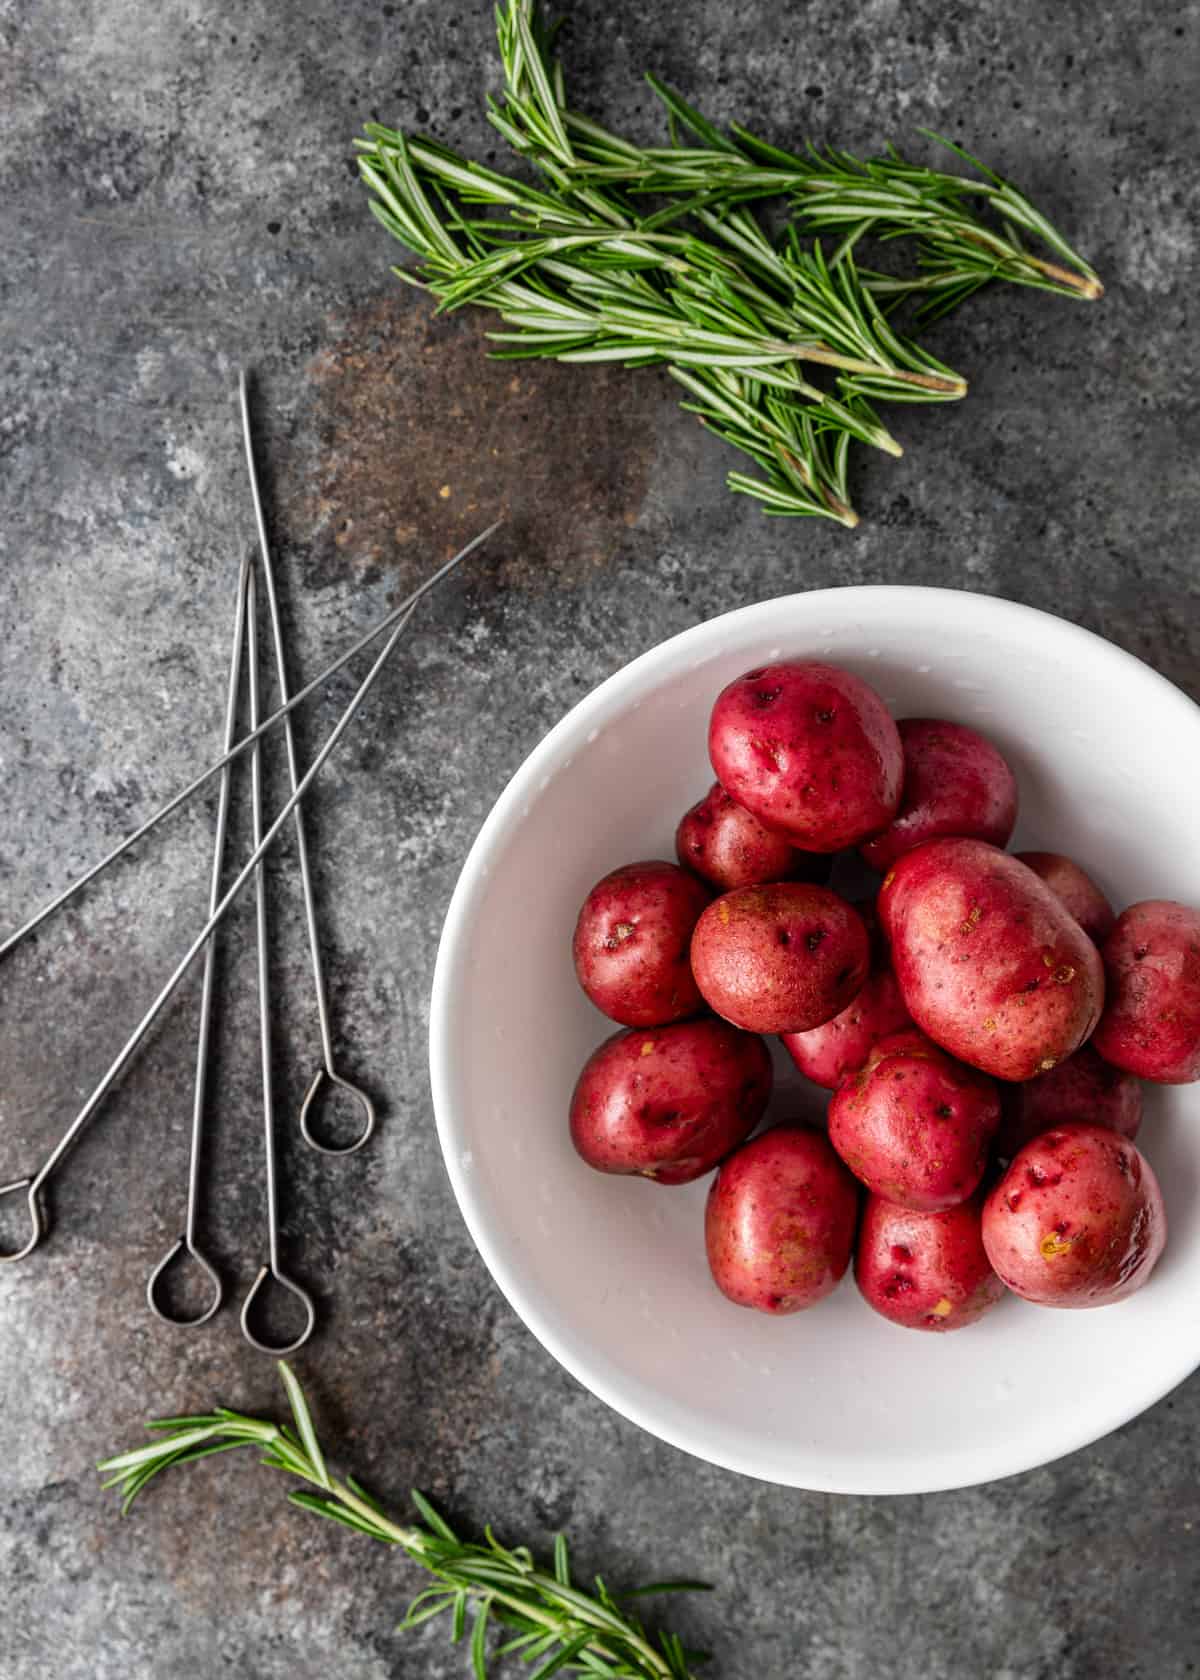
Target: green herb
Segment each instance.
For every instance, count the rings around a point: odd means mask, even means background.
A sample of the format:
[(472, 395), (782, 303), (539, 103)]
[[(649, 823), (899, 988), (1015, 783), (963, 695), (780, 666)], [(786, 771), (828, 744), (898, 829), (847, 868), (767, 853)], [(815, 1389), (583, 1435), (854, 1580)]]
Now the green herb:
[[(1094, 271), (1020, 191), (962, 148), (930, 130), (919, 131), (978, 171), (982, 180), (950, 174), (908, 162), (890, 145), (885, 156), (861, 160), (846, 152), (809, 145), (803, 155), (782, 150), (736, 123), (727, 137), (676, 92), (649, 73), (646, 80), (666, 107), (674, 136), (689, 130), (704, 147), (638, 148), (561, 104), (556, 122), (564, 140), (556, 142), (544, 110), (544, 76), (533, 74), (530, 53), (522, 51), (512, 7), (500, 27), (500, 42), (507, 83), (504, 105), (490, 102), (489, 119), (515, 149), (531, 157), (554, 178), (560, 190), (586, 196), (602, 185), (641, 195), (676, 196), (683, 200), (654, 218), (659, 226), (691, 213), (776, 197), (788, 199), (795, 219), (786, 236), (791, 241), (799, 231), (836, 233), (839, 241), (834, 262), (869, 234), (887, 240), (915, 236), (920, 275), (905, 278), (860, 270), (860, 281), (870, 293), (894, 300), (921, 293), (924, 320), (944, 314), (990, 280), (1004, 280), (1079, 299), (1098, 300), (1104, 290)], [(1029, 234), (1063, 261), (1042, 259), (1024, 243)], [(979, 200), (996, 220), (985, 223), (970, 207)]]
[[(887, 313), (905, 296), (921, 293), (928, 312), (943, 313), (991, 278), (1005, 278), (1074, 296), (1099, 296), (1099, 282), (1027, 200), (989, 170), (978, 181), (911, 166), (895, 154), (861, 163), (844, 153), (787, 154), (737, 128), (730, 140), (664, 85), (651, 81), (666, 105), (674, 134), (686, 127), (705, 147), (637, 148), (568, 108), (562, 68), (533, 0), (510, 0), (496, 17), (506, 97), (488, 104), (493, 125), (545, 178), (541, 187), (471, 162), (438, 143), (370, 123), (356, 146), (377, 219), (421, 261), (416, 271), (395, 270), (402, 279), (430, 290), (444, 310), (471, 303), (495, 309), (510, 330), (491, 333), (498, 355), (665, 365), (689, 394), (684, 406), (759, 465), (764, 477), (731, 473), (730, 486), (759, 498), (770, 512), (857, 522), (846, 487), (850, 440), (902, 453), (871, 404), (954, 400), (966, 394), (966, 380), (894, 329)], [(868, 233), (887, 240), (915, 235), (921, 274), (907, 279), (859, 269), (854, 249)], [(783, 195), (793, 215), (780, 238), (770, 238), (747, 206), (751, 199)], [(1080, 267), (1075, 274), (1026, 250), (1022, 228)], [(972, 198), (987, 202), (999, 226), (986, 226), (970, 209)], [(838, 234), (828, 257), (813, 231)], [(647, 194), (668, 201), (657, 211), (640, 206)]]
[[(421, 1493), (411, 1495), (420, 1523), (398, 1524), (352, 1477), (341, 1482), (330, 1475), (302, 1389), (288, 1365), (280, 1363), (295, 1426), (281, 1426), (226, 1410), (150, 1422), (154, 1441), (100, 1463), (106, 1486), (119, 1489), (126, 1513), (150, 1480), (167, 1468), (242, 1447), (260, 1448), (263, 1464), (299, 1478), (318, 1491), (291, 1492), (291, 1502), (386, 1544), (397, 1546), (437, 1579), (411, 1605), (400, 1627), (406, 1630), (438, 1616), (449, 1615), (454, 1641), (464, 1638), (469, 1614), (473, 1619), (469, 1650), (476, 1680), (486, 1680), (488, 1631), (497, 1628), (494, 1656), (514, 1655), (537, 1668), (530, 1680), (545, 1680), (553, 1673), (584, 1674), (596, 1680), (690, 1680), (705, 1654), (687, 1650), (676, 1636), (665, 1632), (653, 1637), (598, 1577), (591, 1592), (572, 1583), (566, 1540), (556, 1538), (552, 1571), (539, 1570), (528, 1548), (506, 1548), (487, 1530), (485, 1544), (463, 1541)], [(627, 1597), (684, 1590), (707, 1590), (702, 1582), (661, 1582), (631, 1592)]]
[[(965, 380), (895, 334), (880, 308), (857, 282), (849, 254), (831, 272), (819, 248), (777, 252), (745, 212), (712, 221), (711, 237), (615, 224), (423, 141), (371, 124), (359, 163), (380, 221), (423, 261), (415, 277), (401, 268), (396, 274), (431, 291), (444, 309), (474, 303), (495, 309), (512, 330), (490, 334), (503, 356), (548, 356), (566, 362), (618, 360), (632, 366), (662, 361), (690, 393), (688, 407), (768, 470), (769, 483), (746, 482), (774, 511), (831, 517), (854, 525), (845, 485), (846, 450), (852, 437), (898, 456), (902, 450), (866, 400), (879, 395), (907, 401), (948, 400), (965, 394)], [(840, 376), (838, 396), (811, 381), (802, 364), (835, 368)], [(505, 207), (509, 219), (479, 218), (471, 206)]]

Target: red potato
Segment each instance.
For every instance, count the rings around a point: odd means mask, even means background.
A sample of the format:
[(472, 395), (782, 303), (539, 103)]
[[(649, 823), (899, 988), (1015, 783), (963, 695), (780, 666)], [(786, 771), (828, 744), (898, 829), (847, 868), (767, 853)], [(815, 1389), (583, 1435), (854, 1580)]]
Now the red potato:
[(763, 1040), (708, 1017), (652, 1030), (627, 1030), (613, 1035), (592, 1054), (581, 1072), (570, 1103), (570, 1130), (575, 1149), (590, 1166), (610, 1174), (637, 1174), (668, 1185), (686, 1183), (705, 1174), (752, 1131), (765, 1110), (773, 1080), (770, 1054)]
[(1003, 1284), (994, 1271), (983, 1246), (981, 1226), (982, 1197), (978, 1194), (951, 1208), (933, 1212), (916, 1212), (873, 1195), (866, 1200), (856, 1245), (855, 1278), (864, 1299), (877, 1313), (906, 1328), (934, 1332), (954, 1331), (976, 1322), (1006, 1293)]
[(771, 831), (733, 799), (718, 783), (714, 783), (704, 798), (686, 812), (676, 830), (676, 851), (680, 863), (723, 893), (744, 886), (797, 878), (823, 883), (829, 878), (829, 859), (798, 851), (782, 836)]
[(1018, 858), (1042, 878), (1094, 942), (1101, 945), (1112, 929), (1116, 920), (1115, 912), (1097, 885), (1078, 864), (1064, 855), (1051, 852), (1029, 851), (1016, 854)]
[(1019, 794), (1014, 774), (998, 749), (981, 734), (963, 725), (942, 720), (915, 718), (900, 720), (898, 730), (904, 753), (904, 777), (899, 809), (890, 826), (860, 847), (862, 858), (882, 873), (889, 869), (899, 856), (928, 840), (941, 837), (974, 837), (1004, 848), (1015, 829)]
[(719, 782), (734, 799), (767, 826), (803, 850), (830, 853), (856, 844), (886, 826), (897, 812), (903, 773), (903, 757), (896, 726), (881, 698), (863, 680), (839, 668), (815, 662), (791, 661), (755, 668), (724, 688), (714, 705), (709, 728), (709, 754)]
[(1105, 1127), (1132, 1141), (1136, 1136), (1142, 1120), (1142, 1092), (1139, 1080), (1107, 1064), (1089, 1044), (1047, 1073), (1023, 1084), (1001, 1086), (1002, 1121), (994, 1145), (996, 1153), (1007, 1160), (1015, 1156), (1023, 1146), (1040, 1134), (1068, 1122), (1083, 1121)]
[(573, 956), (578, 981), (597, 1008), (621, 1024), (638, 1027), (655, 1027), (696, 1014), (704, 1007), (688, 961), (694, 925), (713, 895), (700, 881), (675, 865), (660, 859), (630, 864), (611, 872), (591, 889), (580, 912), (573, 937)]
[(863, 1066), (875, 1044), (881, 1039), (912, 1024), (894, 975), (888, 966), (874, 968), (856, 997), (842, 1012), (823, 1025), (805, 1032), (782, 1034), (782, 1043), (799, 1071), (815, 1083), (833, 1091)]
[(1200, 911), (1175, 901), (1146, 900), (1123, 911), (1101, 949), (1108, 986), (1108, 1000), (1094, 1039), (1095, 1049), (1110, 1063), (1141, 1078), (1164, 1084), (1190, 1083), (1200, 1078)]
[(952, 1207), (968, 1198), (979, 1187), (987, 1162), (988, 1147), (1000, 1120), (1000, 1097), (993, 1081), (948, 1056), (916, 1029), (907, 1029), (877, 1043), (864, 1066), (838, 1089), (829, 1105), (829, 1141), (853, 1173), (875, 1194), (916, 1211), (933, 1212)]
[(866, 979), (870, 953), (866, 925), (856, 910), (829, 890), (814, 884), (787, 882), (738, 889), (709, 904), (696, 925), (691, 947), (692, 970), (703, 998), (716, 1013), (746, 1030), (768, 1033), (805, 1030), (831, 1019), (851, 1001)]
[(903, 855), (884, 879), (876, 906), (891, 947), (893, 965), (907, 1009), (918, 1026), (952, 1055), (1000, 1079), (1019, 1082), (1050, 1070), (1080, 1047), (1096, 1025), (1104, 1000), (1104, 974), (1097, 949), (1045, 882), (1015, 858), (980, 840), (941, 838)]
[(795, 1313), (815, 1304), (833, 1289), (849, 1267), (858, 1211), (858, 1187), (820, 1132), (790, 1124), (773, 1129), (743, 1145), (723, 1163), (711, 1187), (706, 1205), (705, 1234), (709, 1265), (718, 1288), (734, 1303), (775, 1315)]
[(1133, 1143), (1102, 1127), (1076, 1122), (1048, 1131), (1023, 1147), (985, 1201), (982, 1228), (983, 1242), (992, 1266), (1008, 1288), (1025, 1299), (1045, 1306), (1084, 1308), (1103, 1306), (1128, 1296), (1145, 1284), (1166, 1243), (1167, 1219), (1159, 1185), (1151, 1167)]

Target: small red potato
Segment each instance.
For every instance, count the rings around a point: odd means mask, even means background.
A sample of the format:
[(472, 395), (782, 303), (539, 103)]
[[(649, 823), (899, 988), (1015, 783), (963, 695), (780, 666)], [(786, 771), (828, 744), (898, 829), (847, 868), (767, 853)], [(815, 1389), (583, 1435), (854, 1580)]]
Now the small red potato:
[(883, 882), (876, 906), (891, 947), (893, 967), (908, 1011), (918, 1026), (953, 1056), (1000, 1079), (1018, 1082), (1048, 1071), (1079, 1048), (1095, 1028), (1104, 1000), (1104, 974), (1097, 948), (1043, 880), (1015, 858), (982, 841), (967, 838), (932, 840), (899, 858)]
[(690, 942), (697, 919), (713, 895), (697, 878), (667, 861), (654, 860), (630, 864), (611, 872), (591, 889), (580, 912), (573, 937), (573, 957), (578, 980), (595, 1007), (623, 1025), (642, 1027), (659, 1026), (697, 1013), (704, 1007), (691, 972), (689, 957)]
[(1101, 948), (1108, 987), (1107, 1003), (1094, 1039), (1095, 1049), (1110, 1064), (1150, 1081), (1168, 1084), (1190, 1083), (1200, 1078), (1200, 911), (1175, 901), (1147, 900), (1129, 907), (1121, 915)]
[(833, 1091), (863, 1066), (875, 1044), (882, 1038), (912, 1024), (891, 968), (883, 965), (873, 970), (853, 1001), (835, 1017), (823, 1025), (807, 1031), (782, 1035), (782, 1042), (800, 1073), (815, 1083)]
[(829, 890), (814, 884), (787, 882), (738, 889), (712, 902), (697, 922), (691, 945), (692, 970), (703, 998), (716, 1013), (746, 1030), (767, 1033), (802, 1031), (826, 1022), (846, 1007), (860, 989), (868, 972), (870, 953), (867, 928), (856, 910)]
[(1051, 852), (1027, 851), (1015, 855), (1043, 879), (1094, 942), (1101, 945), (1115, 925), (1116, 916), (1109, 902), (1096, 884), (1077, 863), (1064, 855)]
[(1019, 1152), (984, 1202), (982, 1238), (992, 1266), (1008, 1288), (1025, 1299), (1048, 1307), (1083, 1308), (1103, 1306), (1132, 1294), (1146, 1282), (1166, 1243), (1167, 1221), (1160, 1189), (1151, 1167), (1133, 1143), (1104, 1127), (1074, 1122), (1041, 1134)]
[(938, 1332), (954, 1331), (976, 1322), (1005, 1294), (1004, 1285), (993, 1270), (984, 1249), (981, 1230), (982, 1197), (978, 1194), (950, 1208), (934, 1212), (916, 1212), (874, 1195), (867, 1197), (856, 1246), (855, 1279), (865, 1300), (876, 1312), (907, 1329)]
[(1002, 1121), (994, 1145), (996, 1153), (1007, 1160), (1041, 1133), (1075, 1120), (1105, 1127), (1132, 1141), (1136, 1136), (1142, 1120), (1142, 1089), (1138, 1080), (1105, 1062), (1089, 1044), (1047, 1073), (1023, 1084), (1001, 1086)]
[(831, 1292), (849, 1267), (858, 1209), (858, 1187), (821, 1133), (799, 1125), (778, 1126), (742, 1146), (724, 1161), (710, 1189), (706, 1206), (705, 1233), (710, 1270), (719, 1289), (736, 1304), (779, 1316), (804, 1310)]
[(651, 1030), (626, 1030), (613, 1035), (592, 1054), (580, 1074), (570, 1104), (570, 1130), (575, 1149), (592, 1168), (615, 1174), (637, 1174), (670, 1185), (688, 1182), (708, 1172), (755, 1127), (765, 1110), (773, 1080), (770, 1054), (762, 1039), (707, 1017)]
[(879, 871), (886, 872), (899, 856), (927, 840), (943, 837), (974, 837), (1004, 848), (1015, 827), (1018, 804), (1017, 782), (1007, 762), (992, 742), (971, 728), (943, 720), (916, 718), (899, 721), (898, 730), (904, 753), (904, 778), (898, 814), (884, 831), (860, 846), (862, 858)]
[(910, 1028), (876, 1043), (861, 1071), (849, 1078), (834, 1095), (828, 1111), (829, 1141), (853, 1173), (874, 1193), (903, 1206), (925, 1212), (941, 1211), (967, 1199), (979, 1185), (986, 1167), (988, 1147), (1000, 1121), (1000, 1098), (994, 1081), (948, 1056), (920, 1032)]
[(680, 864), (696, 873), (722, 893), (739, 887), (795, 878), (825, 883), (831, 866), (825, 857), (798, 851), (781, 835), (771, 831), (733, 799), (718, 783), (714, 783), (704, 798), (687, 811), (676, 829), (676, 851)]
[(863, 680), (837, 667), (809, 661), (788, 661), (757, 668), (730, 683), (717, 698), (709, 724), (709, 753), (716, 775), (728, 793), (762, 822), (805, 851), (830, 853), (856, 844), (887, 826), (897, 810), (903, 773), (903, 756), (896, 726), (881, 698)]

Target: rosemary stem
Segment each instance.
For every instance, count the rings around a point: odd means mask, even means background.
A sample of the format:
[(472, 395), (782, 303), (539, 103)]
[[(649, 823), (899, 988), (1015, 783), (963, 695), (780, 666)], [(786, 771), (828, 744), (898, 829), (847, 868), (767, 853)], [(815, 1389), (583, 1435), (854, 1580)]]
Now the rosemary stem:
[(342, 1504), (367, 1521), (392, 1543), (401, 1547), (420, 1562), (427, 1563), (428, 1553), (424, 1532), (418, 1528), (401, 1526), (380, 1513), (379, 1509), (359, 1497), (343, 1482), (332, 1478), (327, 1491)]
[(1081, 297), (1095, 302), (1104, 296), (1104, 286), (1098, 277), (1082, 275), (1056, 264), (1031, 256), (1025, 258), (1032, 266), (1052, 280), (1075, 289)]
[(968, 388), (966, 379), (958, 376), (952, 377), (919, 373), (839, 354), (819, 344), (811, 346), (797, 346), (793, 353), (799, 358), (851, 372), (880, 376), (932, 391), (943, 392), (957, 396), (965, 396)]
[[(436, 1550), (429, 1546), (425, 1532), (417, 1528), (401, 1526), (381, 1514), (377, 1508), (359, 1497), (343, 1482), (331, 1478), (328, 1493), (375, 1528), (381, 1537), (405, 1550), (417, 1563), (439, 1574)], [(548, 1632), (563, 1633), (562, 1619), (552, 1611), (533, 1604), (492, 1584), (461, 1582), (462, 1588), (472, 1600), (488, 1599), (538, 1623)], [(648, 1642), (629, 1631), (623, 1634), (625, 1641), (635, 1647), (651, 1672), (665, 1680), (671, 1680), (671, 1671), (661, 1656)], [(586, 1598), (580, 1595), (573, 1606), (575, 1616), (596, 1629), (595, 1647), (603, 1654), (614, 1659), (620, 1655), (603, 1640), (604, 1624), (593, 1612)], [(542, 1594), (562, 1595), (562, 1584), (531, 1569), (523, 1578), (528, 1587)]]

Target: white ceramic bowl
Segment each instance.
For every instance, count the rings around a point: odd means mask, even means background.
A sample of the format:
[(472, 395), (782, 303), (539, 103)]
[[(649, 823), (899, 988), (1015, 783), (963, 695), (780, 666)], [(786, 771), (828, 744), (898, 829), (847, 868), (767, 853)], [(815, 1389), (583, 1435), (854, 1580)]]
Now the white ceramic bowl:
[[(779, 1321), (731, 1305), (707, 1275), (701, 1220), (707, 1181), (677, 1189), (593, 1172), (573, 1153), (566, 1120), (572, 1086), (585, 1057), (613, 1029), (577, 988), (569, 942), (580, 901), (598, 877), (630, 859), (673, 855), (674, 823), (712, 781), (705, 748), (707, 715), (717, 691), (743, 670), (782, 656), (818, 657), (846, 665), (874, 684), (898, 715), (941, 715), (979, 726), (1005, 751), (1021, 782), (1020, 846), (1062, 850), (1083, 862), (1119, 904), (1152, 895), (1200, 903), (1200, 709), (1145, 665), (1085, 631), (1029, 608), (973, 594), (898, 586), (819, 591), (765, 602), (700, 625), (639, 657), (582, 700), (541, 742), (503, 792), (470, 851), (448, 913), (435, 974), (431, 1028), (432, 1087), (445, 1160), (465, 1220), (498, 1285), (535, 1335), (576, 1378), (621, 1413), (668, 1442), (713, 1462), (772, 1482), (844, 1493), (915, 1493), (968, 1485), (1031, 1468), (1095, 1440), (1159, 1399), (1200, 1363), (1200, 1088), (1150, 1089), (1141, 1141), (1162, 1180), (1171, 1224), (1167, 1250), (1149, 1285), (1130, 1301), (1094, 1312), (1051, 1311), (1008, 1298), (980, 1325), (943, 1337), (905, 1332), (869, 1311), (849, 1278), (815, 1309)], [(816, 1089), (782, 1073), (770, 1117), (820, 1112)]]

